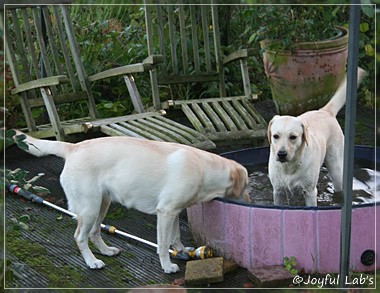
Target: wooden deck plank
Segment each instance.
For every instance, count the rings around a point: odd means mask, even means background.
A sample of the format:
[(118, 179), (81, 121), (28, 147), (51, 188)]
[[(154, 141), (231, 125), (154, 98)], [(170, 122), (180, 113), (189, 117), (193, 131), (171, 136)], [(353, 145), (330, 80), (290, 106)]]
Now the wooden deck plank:
[(239, 113), (240, 117), (242, 117), (250, 129), (255, 129), (257, 128), (257, 124), (256, 122), (250, 114), (245, 108), (239, 100), (233, 100), (232, 103), (237, 112)]
[(243, 120), (238, 113), (232, 106), (228, 101), (223, 101), (221, 102), (223, 107), (238, 128), (240, 130), (248, 130), (248, 128)]
[(115, 123), (108, 125), (104, 125), (100, 126), (100, 130), (104, 133), (111, 136), (123, 136), (127, 135), (127, 136), (140, 138), (144, 139), (144, 137)]
[[(249, 99), (245, 96), (234, 96), (230, 97), (214, 98), (208, 98), (203, 101), (212, 102), (228, 101), (235, 100), (245, 100)], [(199, 103), (204, 100), (197, 99), (193, 99), (191, 100), (181, 100), (171, 101), (175, 107), (176, 106), (186, 104)]]
[(145, 131), (138, 126), (130, 124), (130, 123), (134, 121), (128, 121), (128, 123), (126, 122), (119, 122), (118, 124), (123, 127), (138, 134), (139, 135), (147, 139), (160, 141), (164, 141), (165, 140), (161, 138), (146, 131)]
[(160, 115), (159, 113), (153, 112), (145, 112), (147, 113), (134, 114), (122, 116), (107, 118), (95, 120), (90, 123), (94, 126), (92, 127), (98, 127), (102, 125), (106, 125), (110, 124), (115, 123), (126, 121), (135, 120), (148, 117)]
[(137, 122), (147, 127), (147, 129), (151, 129), (153, 134), (154, 133), (158, 133), (161, 135), (159, 136), (164, 135), (168, 137), (171, 137), (171, 141), (183, 144), (190, 144), (191, 142), (183, 137), (174, 131), (170, 129), (165, 125), (162, 126), (158, 124), (151, 121), (149, 121), (145, 119), (141, 119)]
[(209, 102), (204, 101), (203, 103), (202, 101), (202, 106), (203, 110), (204, 110), (215, 125), (218, 131), (227, 131), (226, 127), (225, 126), (222, 121), (217, 114), (208, 103)]
[(217, 101), (213, 101), (211, 104), (216, 113), (219, 115), (229, 131), (238, 131), (238, 130), (235, 124), (228, 114), (223, 108)]
[(201, 149), (212, 149), (216, 148), (216, 146), (214, 142), (208, 137), (207, 137), (201, 133), (191, 128), (168, 119), (162, 116), (158, 115), (157, 115), (153, 117), (149, 117), (149, 119), (154, 119), (158, 121), (162, 121), (170, 127), (171, 127), (175, 128), (177, 132), (181, 132), (186, 138), (188, 136), (184, 134), (182, 132), (186, 133), (192, 137), (192, 141), (193, 145), (194, 146)]
[(171, 142), (176, 142), (176, 140), (172, 137), (161, 131), (158, 131), (143, 123), (141, 122), (145, 120), (139, 119), (141, 120), (129, 121), (128, 123), (124, 123), (129, 125), (127, 126), (131, 126), (132, 125), (137, 128), (144, 133), (144, 135), (152, 136), (157, 137), (153, 140), (157, 140), (156, 138), (158, 138), (164, 141)]
[(202, 133), (204, 132), (204, 128), (201, 122), (198, 118), (193, 112), (187, 104), (182, 104), (182, 110), (186, 116), (190, 121), (197, 131), (201, 132)]
[(242, 100), (242, 103), (245, 108), (255, 120), (258, 128), (261, 126), (265, 127), (266, 129), (267, 125), (267, 124), (263, 117), (261, 116), (248, 100)]
[(166, 118), (160, 115), (155, 115), (157, 116), (151, 116), (158, 120), (163, 121), (163, 122), (175, 127), (192, 135), (200, 138), (201, 137), (207, 140), (207, 138), (203, 135), (201, 134), (197, 131), (192, 128), (186, 126), (177, 122)]
[[(177, 133), (192, 143), (199, 141), (202, 141), (198, 138), (199, 134), (196, 131), (195, 135), (187, 131), (182, 130), (179, 126), (181, 124), (173, 123), (167, 123), (172, 121), (165, 118), (161, 116), (156, 116), (158, 117), (150, 117), (146, 118), (146, 120), (166, 128)], [(164, 119), (162, 121), (161, 117), (162, 118)], [(166, 120), (167, 120), (169, 121), (165, 121)]]
[(191, 103), (191, 107), (194, 112), (200, 120), (204, 126), (206, 130), (206, 132), (215, 132), (216, 130), (212, 122), (208, 117), (204, 111), (202, 109), (197, 103), (193, 103), (192, 105)]

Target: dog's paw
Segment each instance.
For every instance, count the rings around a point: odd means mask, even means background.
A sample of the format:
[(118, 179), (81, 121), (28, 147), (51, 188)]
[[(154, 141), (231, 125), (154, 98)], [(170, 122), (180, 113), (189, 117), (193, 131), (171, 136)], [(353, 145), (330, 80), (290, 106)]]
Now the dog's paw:
[(175, 273), (179, 271), (180, 270), (177, 264), (174, 264), (172, 262), (168, 268), (163, 268), (165, 273), (168, 274)]
[(102, 250), (101, 253), (102, 254), (108, 256), (114, 256), (118, 255), (121, 251), (121, 249), (114, 247), (107, 247), (107, 249), (106, 250)]
[(96, 260), (90, 263), (87, 263), (87, 265), (88, 265), (90, 269), (102, 269), (105, 265), (103, 261), (96, 259)]

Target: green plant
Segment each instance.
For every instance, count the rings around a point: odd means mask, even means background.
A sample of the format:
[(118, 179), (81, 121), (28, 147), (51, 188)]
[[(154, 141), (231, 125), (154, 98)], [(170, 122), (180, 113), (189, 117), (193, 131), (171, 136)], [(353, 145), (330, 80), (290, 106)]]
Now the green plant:
[[(5, 179), (3, 183), (8, 184), (14, 184), (26, 190), (30, 190), (35, 193), (44, 194), (49, 194), (50, 192), (48, 189), (43, 187), (34, 185), (37, 180), (44, 176), (44, 173), (40, 173), (30, 179), (25, 179), (28, 177), (29, 171), (24, 170), (19, 168), (14, 170), (4, 169), (1, 170), (2, 176)], [(16, 142), (17, 146), (25, 151), (27, 151), (29, 147), (25, 140), (26, 136), (24, 134), (16, 135), (16, 130), (9, 130), (2, 136), (4, 139), (4, 145), (8, 146)]]
[[(144, 11), (140, 5), (112, 5), (94, 6), (90, 5), (88, 6), (73, 6), (71, 12), (76, 36), (85, 69), (89, 75), (120, 66), (142, 62), (148, 56), (146, 43), (144, 15)], [(97, 103), (97, 108), (101, 117), (106, 118), (106, 117), (130, 114), (133, 110), (133, 105), (130, 99), (127, 88), (121, 76), (98, 81), (92, 84), (92, 92)], [(152, 104), (150, 87), (148, 74), (139, 74), (135, 76), (137, 87), (142, 97), (144, 103), (148, 103)]]
[(294, 51), (298, 42), (313, 42), (322, 40), (335, 38), (339, 34), (339, 30), (335, 27), (348, 21), (344, 19), (339, 18), (339, 14), (346, 16), (346, 6), (328, 6), (312, 5), (308, 6), (298, 5), (289, 5), (287, 6), (270, 6), (258, 7), (258, 19), (261, 25), (249, 38), (250, 43), (263, 40), (269, 40), (272, 42), (270, 48), (274, 50), (287, 50)]
[(284, 265), (285, 269), (289, 271), (292, 275), (296, 275), (298, 274), (298, 270), (296, 268), (297, 265), (296, 258), (293, 256), (289, 257), (284, 257)]
[[(298, 5), (282, 5), (238, 6), (234, 7), (224, 21), (229, 30), (221, 33), (228, 33), (229, 47), (236, 48), (253, 48), (256, 52), (255, 56), (257, 60), (261, 60), (261, 55), (259, 42), (265, 39), (277, 40), (276, 49), (291, 49), (293, 41), (316, 41), (334, 34), (332, 28), (336, 25), (348, 27), (350, 5), (340, 5), (332, 1), (325, 0), (315, 5), (302, 5), (300, 0)], [(359, 51), (359, 65), (370, 74), (362, 83), (359, 89), (358, 98), (359, 105), (375, 108), (375, 53), (375, 35), (376, 31), (375, 20), (375, 7), (370, 0), (363, 0), (361, 8)], [(264, 74), (261, 63), (250, 59), (251, 81), (257, 86), (259, 94), (262, 92), (264, 96), (270, 96), (271, 92), (267, 82), (261, 78)], [(280, 0), (277, 4), (284, 4)], [(256, 3), (248, 0), (247, 3)]]
[(29, 225), (27, 224), (30, 220), (30, 216), (28, 215), (22, 215), (18, 218), (13, 217), (11, 218), (10, 219), (11, 224), (12, 222), (13, 229), (18, 230), (22, 230), (20, 229), (27, 230), (29, 229)]
[(24, 141), (26, 138), (26, 136), (22, 134), (20, 135), (16, 135), (16, 131), (14, 130), (8, 130), (4, 132), (4, 130), (0, 130), (1, 136), (0, 140), (2, 141), (2, 145), (6, 148), (9, 146), (14, 144), (15, 142), (18, 146), (18, 147), (25, 151), (29, 150), (28, 149), (28, 145)]
[(131, 103), (129, 100), (119, 100), (112, 102), (114, 101), (100, 100), (102, 101), (96, 105), (97, 109), (101, 117), (106, 118), (112, 116), (122, 116), (128, 114), (128, 113), (131, 109), (132, 108)]
[(37, 175), (28, 180), (26, 178), (30, 172), (25, 170), (18, 168), (14, 170), (5, 169), (5, 180), (7, 184), (14, 184), (26, 190), (29, 190), (34, 193), (43, 194), (50, 194), (50, 192), (47, 188), (40, 186), (34, 185), (36, 181), (46, 174), (40, 173)]

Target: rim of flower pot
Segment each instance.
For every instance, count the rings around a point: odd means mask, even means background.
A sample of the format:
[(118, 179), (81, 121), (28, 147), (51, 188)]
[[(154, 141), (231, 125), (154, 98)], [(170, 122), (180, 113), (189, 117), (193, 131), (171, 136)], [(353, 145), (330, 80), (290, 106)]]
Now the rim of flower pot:
[[(301, 42), (295, 44), (295, 53), (297, 54), (301, 53), (305, 53), (309, 54), (315, 51), (321, 52), (325, 51), (328, 52), (332, 50), (336, 51), (337, 50), (343, 50), (347, 48), (348, 44), (348, 40), (349, 32), (348, 28), (341, 26), (337, 26), (337, 27), (341, 33), (338, 36), (331, 39), (311, 42)], [(289, 50), (284, 50), (286, 51), (280, 49), (276, 50), (271, 49), (270, 46), (271, 45), (278, 43), (278, 41), (264, 40), (260, 42), (261, 48), (265, 50), (265, 52), (271, 54), (290, 55), (294, 55), (294, 53)]]

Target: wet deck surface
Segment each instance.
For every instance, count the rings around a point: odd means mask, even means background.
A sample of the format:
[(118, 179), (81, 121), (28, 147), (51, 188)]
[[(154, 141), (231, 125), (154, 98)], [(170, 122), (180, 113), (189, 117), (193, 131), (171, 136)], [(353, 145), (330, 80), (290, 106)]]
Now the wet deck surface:
[[(178, 274), (167, 275), (162, 272), (158, 258), (154, 249), (144, 244), (118, 236), (103, 233), (103, 237), (107, 243), (123, 249), (122, 253), (116, 257), (96, 256), (104, 261), (106, 265), (104, 269), (96, 271), (87, 268), (76, 246), (73, 236), (77, 223), (69, 217), (51, 208), (34, 203), (28, 202), (17, 195), (6, 193), (5, 200), (5, 222), (8, 265), (6, 277), (6, 288), (131, 288), (157, 284), (170, 284), (176, 280), (184, 277), (186, 262), (178, 260), (173, 260), (182, 269)], [(64, 163), (62, 159), (52, 156), (37, 158), (29, 155), (14, 146), (7, 149), (5, 166), (9, 169), (21, 168), (30, 171), (28, 179), (40, 173), (46, 173), (36, 184), (48, 188), (52, 194), (45, 199), (66, 208), (65, 198), (58, 179)], [(134, 210), (128, 210), (116, 204), (112, 204), (104, 223), (115, 226), (121, 230), (156, 243), (156, 216), (147, 215)], [(377, 132), (375, 126), (375, 114), (373, 110), (363, 109), (358, 107), (356, 144), (374, 145)], [(210, 285), (199, 286), (205, 288), (243, 288), (246, 283), (251, 284), (250, 274), (244, 269), (240, 268), (236, 271), (225, 275), (224, 282)], [(186, 213), (182, 213), (180, 223), (183, 242), (187, 246), (193, 246), (186, 218)], [(12, 223), (12, 218), (18, 220), (24, 215), (29, 215), (28, 230), (18, 229), (17, 224)], [(343, 110), (338, 117), (343, 128), (344, 119)], [(268, 107), (263, 107), (260, 112), (264, 114), (268, 112)], [(271, 118), (270, 114), (267, 119)]]
[[(95, 255), (106, 263), (106, 267), (101, 270), (90, 270), (85, 264), (78, 250), (73, 237), (76, 226), (76, 220), (51, 208), (40, 204), (29, 202), (19, 196), (7, 192), (5, 198), (6, 239), (8, 264), (8, 272), (6, 278), (6, 288), (60, 288), (64, 287), (85, 288), (130, 288), (156, 284), (171, 284), (177, 279), (184, 278), (186, 262), (179, 260), (173, 260), (182, 269), (179, 273), (168, 275), (163, 273), (155, 249), (142, 243), (119, 236), (102, 233), (106, 243), (123, 249), (122, 253), (115, 257), (107, 257), (97, 254)], [(59, 183), (59, 177), (65, 161), (57, 157), (53, 156), (37, 158), (28, 154), (14, 146), (7, 149), (5, 167), (12, 170), (19, 168), (30, 171), (28, 179), (40, 173), (46, 173), (36, 184), (48, 188), (52, 193), (44, 199), (66, 208), (66, 203), (63, 191)], [(128, 210), (118, 204), (112, 204), (104, 223), (115, 227), (126, 232), (156, 243), (156, 216), (144, 214), (134, 210)], [(225, 275), (224, 282), (200, 287), (217, 288), (242, 288), (245, 283), (250, 281), (249, 273), (244, 269), (240, 268), (236, 271)], [(193, 246), (185, 212), (182, 212), (180, 221), (181, 231), (183, 241), (186, 246)], [(18, 222), (23, 215), (27, 215), (31, 218), (27, 221), (28, 229), (19, 228)]]

